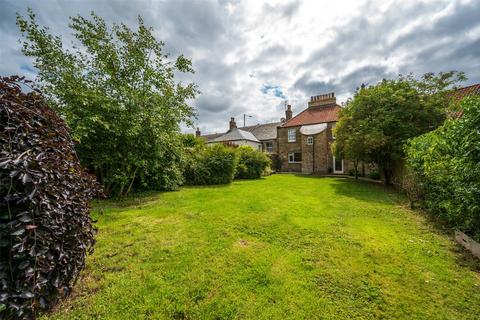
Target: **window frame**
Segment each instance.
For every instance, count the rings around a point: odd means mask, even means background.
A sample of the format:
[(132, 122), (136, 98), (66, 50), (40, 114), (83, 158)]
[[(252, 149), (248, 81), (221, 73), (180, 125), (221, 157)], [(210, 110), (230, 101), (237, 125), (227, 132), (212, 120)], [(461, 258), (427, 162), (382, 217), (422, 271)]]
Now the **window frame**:
[(287, 140), (289, 143), (294, 142), (296, 142), (296, 129), (288, 129), (287, 134)]
[[(302, 163), (302, 153), (297, 151), (298, 152), (289, 152), (288, 155), (288, 163)], [(295, 154), (299, 155), (299, 160), (298, 157), (296, 162), (295, 158)], [(292, 161), (291, 159), (292, 156)]]
[(343, 159), (339, 160), (341, 161), (341, 170), (336, 170), (336, 165), (335, 167), (336, 161), (337, 160), (335, 156), (333, 156), (333, 173), (336, 174), (344, 174), (345, 169), (344, 166), (344, 161)]
[(308, 145), (313, 145), (314, 139), (314, 137), (312, 136), (307, 136), (306, 143)]
[[(265, 141), (265, 151), (268, 153), (272, 153), (273, 151), (273, 141)], [(270, 145), (270, 148), (267, 146)]]

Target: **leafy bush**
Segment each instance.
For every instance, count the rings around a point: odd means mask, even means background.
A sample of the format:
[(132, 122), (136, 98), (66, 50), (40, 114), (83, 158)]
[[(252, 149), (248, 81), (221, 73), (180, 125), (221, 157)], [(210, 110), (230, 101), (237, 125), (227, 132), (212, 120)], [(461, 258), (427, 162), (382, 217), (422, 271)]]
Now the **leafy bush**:
[(381, 177), (379, 172), (375, 170), (371, 171), (366, 175), (366, 176), (371, 179), (380, 180)]
[(216, 144), (211, 146), (204, 146), (200, 145), (187, 151), (185, 170), (185, 179), (187, 184), (197, 185), (228, 184), (234, 179), (235, 169), (238, 162), (238, 157), (235, 149), (220, 144)]
[(28, 85), (22, 78), (12, 77), (0, 79), (0, 241), (0, 319), (12, 318), (25, 319), (34, 318), (38, 311), (48, 309), (55, 305), (59, 298), (68, 294), (79, 273), (85, 266), (86, 253), (93, 251), (94, 239), (94, 229), (89, 213), (88, 201), (100, 191), (92, 176), (84, 172), (77, 158), (68, 129), (63, 120), (52, 111), (37, 92), (22, 93), (19, 82)]
[(269, 156), (271, 163), (271, 169), (275, 171), (281, 171), (282, 165), (282, 158), (277, 154), (270, 154)]
[(460, 105), (463, 115), (459, 118), (447, 120), (445, 124), (436, 130), (413, 139), (406, 145), (407, 164), (417, 176), (424, 193), (424, 205), (427, 210), (442, 217), (456, 227), (480, 240), (480, 106), (480, 98), (472, 98), (464, 100)]
[(244, 179), (256, 179), (260, 178), (267, 168), (270, 168), (271, 162), (270, 158), (266, 154), (251, 147), (247, 146), (243, 146), (236, 149), (239, 156), (239, 161), (236, 170), (235, 178)]

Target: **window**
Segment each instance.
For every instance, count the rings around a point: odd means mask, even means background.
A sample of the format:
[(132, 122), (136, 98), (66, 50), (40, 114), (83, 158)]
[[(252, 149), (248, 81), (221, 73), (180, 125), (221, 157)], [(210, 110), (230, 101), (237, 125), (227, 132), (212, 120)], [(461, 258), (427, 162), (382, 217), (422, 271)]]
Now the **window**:
[(269, 153), (272, 153), (273, 151), (273, 142), (271, 141), (267, 141), (265, 144), (266, 151)]
[(288, 162), (291, 163), (300, 163), (302, 160), (301, 153), (299, 152), (292, 152), (288, 154)]
[(296, 129), (289, 129), (288, 132), (288, 142), (296, 142)]
[(312, 136), (308, 136), (307, 139), (307, 145), (313, 145), (313, 137)]

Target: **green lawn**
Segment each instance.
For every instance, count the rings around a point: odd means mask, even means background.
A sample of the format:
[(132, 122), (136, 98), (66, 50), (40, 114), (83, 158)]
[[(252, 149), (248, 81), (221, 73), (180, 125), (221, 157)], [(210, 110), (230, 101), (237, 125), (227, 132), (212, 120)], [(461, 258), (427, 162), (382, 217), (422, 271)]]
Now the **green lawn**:
[(480, 319), (480, 264), (460, 249), (450, 237), (438, 231), (423, 215), (406, 209), (402, 198), (378, 185), (345, 179), (303, 177), (291, 175), (274, 175), (257, 181), (237, 181), (228, 186), (183, 188), (177, 192), (151, 194), (121, 202), (104, 201), (95, 205), (95, 216), (99, 230), (95, 254), (89, 258), (87, 270), (77, 284), (75, 294), (50, 315), (51, 319), (450, 319)]

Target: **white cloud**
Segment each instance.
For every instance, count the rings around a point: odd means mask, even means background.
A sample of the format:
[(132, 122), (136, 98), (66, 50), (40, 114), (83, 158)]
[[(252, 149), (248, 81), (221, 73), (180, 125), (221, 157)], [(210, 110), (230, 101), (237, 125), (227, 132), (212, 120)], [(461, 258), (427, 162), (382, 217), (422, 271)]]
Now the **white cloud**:
[[(147, 24), (153, 27), (158, 38), (166, 42), (166, 49), (174, 55), (182, 53), (193, 59), (196, 74), (190, 78), (200, 86), (202, 94), (194, 103), (199, 112), (198, 124), (205, 133), (226, 130), (230, 116), (242, 117), (243, 113), (255, 116), (249, 123), (276, 120), (283, 116), (283, 99), (278, 90), (284, 94), (297, 112), (303, 109), (309, 96), (332, 90), (344, 101), (362, 82), (374, 83), (385, 77), (408, 72), (436, 72), (454, 69), (466, 71), (471, 83), (480, 81), (479, 22), (480, 1), (341, 1), (268, 1), (248, 0), (244, 1), (222, 0), (189, 1), (183, 0), (153, 1), (142, 0), (122, 1), (74, 1), (62, 6), (55, 0), (34, 1), (13, 0), (0, 3), (0, 41), (4, 44), (0, 50), (1, 60), (0, 73), (5, 75), (14, 73), (32, 75), (28, 68), (30, 61), (21, 55), (15, 23), (15, 11), (25, 13), (27, 6), (32, 6), (41, 23), (51, 26), (52, 31), (68, 38), (68, 15), (85, 14), (92, 10), (110, 21), (122, 21), (134, 27), (137, 14), (141, 14)], [(265, 86), (273, 86), (278, 89), (265, 90)]]

